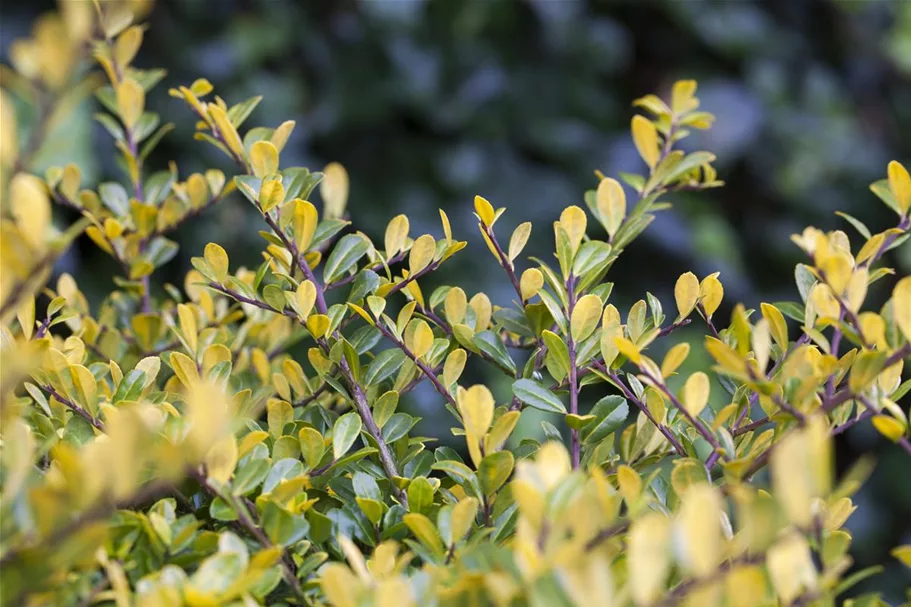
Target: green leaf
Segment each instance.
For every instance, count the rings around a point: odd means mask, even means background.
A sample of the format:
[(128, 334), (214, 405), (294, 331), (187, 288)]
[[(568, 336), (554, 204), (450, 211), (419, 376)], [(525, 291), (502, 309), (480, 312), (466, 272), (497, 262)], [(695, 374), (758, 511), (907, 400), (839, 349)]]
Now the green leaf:
[(433, 503), (434, 488), (426, 477), (420, 476), (411, 481), (407, 491), (409, 510), (417, 513), (426, 514), (429, 510)]
[(567, 411), (564, 405), (553, 393), (538, 382), (530, 379), (520, 379), (513, 383), (512, 389), (513, 393), (520, 401), (529, 406), (539, 410), (556, 413), (565, 414)]
[(600, 441), (621, 427), (628, 417), (629, 409), (626, 399), (615, 395), (610, 395), (601, 399), (592, 407), (590, 414), (595, 416), (595, 420), (586, 425), (582, 432), (584, 444), (593, 444)]
[(393, 375), (401, 366), (405, 358), (404, 352), (397, 348), (390, 348), (379, 353), (367, 369), (364, 380), (365, 387), (369, 387), (378, 384)]
[(490, 497), (500, 489), (509, 478), (513, 470), (515, 459), (512, 453), (508, 451), (499, 451), (485, 456), (480, 463), (477, 475), (483, 492), (485, 496)]
[(487, 330), (475, 334), (472, 338), (472, 340), (476, 347), (489, 357), (499, 366), (512, 375), (515, 375), (517, 370), (514, 362), (509, 355), (503, 343), (497, 335), (493, 331)]
[(324, 280), (328, 283), (340, 278), (351, 269), (366, 252), (370, 249), (370, 245), (364, 237), (356, 234), (350, 234), (341, 238), (327, 259), (324, 269)]

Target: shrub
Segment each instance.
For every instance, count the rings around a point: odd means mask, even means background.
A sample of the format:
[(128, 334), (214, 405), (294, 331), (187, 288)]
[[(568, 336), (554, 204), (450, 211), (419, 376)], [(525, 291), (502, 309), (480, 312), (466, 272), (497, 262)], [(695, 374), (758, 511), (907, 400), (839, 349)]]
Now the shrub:
[[(712, 115), (699, 109), (694, 81), (678, 81), (668, 102), (650, 94), (636, 101), (631, 135), (648, 171), (641, 175), (604, 176), (553, 224), (555, 259), (518, 261), (533, 229), (524, 222), (503, 242), (494, 227), (504, 211), (479, 196), (473, 201), (481, 238), (516, 295), (502, 308), (485, 295), (446, 285), (425, 294), (420, 283), (464, 247), (441, 210), (442, 239), (426, 233), (412, 239), (406, 215), (391, 219), (380, 246), (346, 219), (347, 174), (337, 163), (320, 172), (280, 165), (294, 122), (239, 131), (259, 98), (228, 105), (205, 79), (169, 92), (198, 116), (196, 138), (221, 150), (236, 166), (233, 179), (217, 168), (181, 178), (176, 166), (154, 173), (144, 163), (170, 127), (145, 109), (145, 98), (164, 73), (131, 66), (144, 34), (123, 2), (96, 5), (97, 26), (87, 3), (66, 3), (64, 17), (48, 16), (12, 53), (16, 70), (3, 72), (7, 90), (37, 95), (44, 119), (54, 120), (81, 91), (93, 89), (105, 111), (96, 118), (113, 137), (126, 182), (84, 187), (75, 163), (35, 176), (27, 172), (44, 130), (40, 121), (27, 144), (20, 146), (10, 97), (3, 95), (2, 344), (2, 597), (4, 604), (235, 605), (273, 604), (390, 605), (710, 605), (827, 604), (877, 568), (850, 574), (850, 535), (842, 528), (855, 507), (850, 499), (871, 469), (866, 459), (834, 479), (830, 438), (865, 421), (911, 454), (906, 413), (896, 403), (911, 387), (900, 379), (911, 350), (911, 277), (898, 280), (882, 310), (863, 309), (869, 285), (894, 273), (876, 262), (908, 237), (911, 177), (897, 161), (871, 190), (898, 214), (897, 226), (876, 234), (848, 215), (861, 243), (855, 256), (847, 233), (809, 228), (792, 239), (808, 256), (795, 270), (800, 301), (735, 307), (727, 328), (715, 316), (724, 295), (719, 275), (679, 277), (671, 319), (651, 293), (622, 314), (610, 301), (609, 268), (677, 191), (720, 187), (709, 152), (676, 149), (691, 130), (710, 128)], [(149, 277), (178, 251), (167, 234), (237, 191), (263, 215), (264, 262), (255, 269), (234, 266), (218, 243), (207, 245), (182, 285), (153, 294)], [(94, 311), (68, 273), (45, 285), (60, 254), (82, 231), (123, 268), (114, 289)], [(397, 409), (400, 396), (427, 382), (465, 453), (413, 433), (417, 418)], [(670, 346), (678, 328), (694, 323), (706, 326), (705, 346), (716, 365), (689, 373), (678, 391), (668, 385), (691, 351), (687, 341)], [(470, 358), (508, 376), (512, 395), (458, 383)], [(543, 441), (512, 434), (528, 408), (544, 412)], [(84, 218), (61, 232), (52, 223), (52, 202), (75, 210)], [(108, 83), (81, 74), (77, 55), (87, 46)], [(584, 389), (609, 393), (590, 407), (579, 407)], [(303, 343), (307, 360), (295, 360), (288, 349)], [(892, 553), (911, 565), (911, 546)], [(322, 209), (307, 201), (319, 186)], [(648, 354), (667, 350), (660, 364)]]

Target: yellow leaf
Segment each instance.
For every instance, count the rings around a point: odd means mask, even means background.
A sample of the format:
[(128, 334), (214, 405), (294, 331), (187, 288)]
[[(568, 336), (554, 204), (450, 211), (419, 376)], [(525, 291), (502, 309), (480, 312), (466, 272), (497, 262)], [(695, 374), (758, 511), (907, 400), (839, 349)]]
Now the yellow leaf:
[(752, 332), (752, 348), (758, 367), (760, 373), (763, 377), (769, 361), (771, 349), (771, 334), (770, 323), (765, 318), (761, 318), (755, 325)]
[(484, 198), (480, 196), (475, 196), (474, 203), (476, 213), (483, 225), (488, 226), (492, 226), (495, 219), (495, 213), (491, 204)]
[(579, 299), (574, 306), (571, 318), (571, 332), (573, 340), (578, 343), (589, 337), (594, 331), (602, 314), (602, 308), (603, 304), (598, 296), (592, 294), (588, 294)]
[[(638, 366), (642, 364), (642, 358), (637, 346), (624, 337), (615, 337), (613, 340), (613, 344), (618, 351), (629, 359), (630, 361)], [(602, 345), (602, 351), (604, 350), (603, 343)]]
[(626, 197), (622, 186), (616, 179), (608, 178), (602, 180), (599, 184), (596, 195), (597, 209), (607, 232), (612, 240), (626, 216)]
[(410, 584), (402, 577), (382, 578), (376, 589), (375, 602), (376, 607), (413, 607), (415, 603)]
[(435, 254), (436, 248), (436, 244), (434, 239), (431, 235), (425, 234), (416, 239), (413, 244), (409, 256), (409, 274), (412, 275), (416, 274), (430, 265)]
[(144, 110), (145, 100), (145, 94), (141, 85), (131, 78), (126, 78), (116, 86), (116, 97), (119, 115), (127, 129), (132, 129), (140, 119)]
[(12, 166), (15, 162), (18, 152), (19, 147), (17, 121), (15, 107), (7, 94), (0, 88), (0, 125), (3, 125), (0, 129), (0, 166)]
[(613, 304), (608, 304), (605, 308), (602, 318), (602, 329), (600, 347), (605, 366), (609, 367), (617, 357), (619, 353), (619, 349), (615, 343), (615, 339), (623, 336), (623, 331), (619, 312)]
[(568, 207), (561, 213), (560, 220), (560, 224), (566, 233), (571, 246), (573, 256), (577, 252), (585, 235), (587, 224), (587, 217), (584, 211), (578, 206), (573, 205)]
[(406, 215), (400, 214), (392, 219), (389, 223), (386, 230), (384, 241), (387, 261), (396, 255), (404, 246), (409, 230), (409, 220)]
[(299, 199), (295, 199), (293, 203), (292, 228), (295, 244), (299, 252), (303, 253), (310, 247), (317, 228), (319, 219), (316, 207), (310, 202)]
[(204, 462), (206, 473), (209, 479), (213, 480), (222, 485), (226, 484), (230, 481), (237, 463), (239, 455), (238, 445), (234, 435), (228, 435), (219, 440), (210, 448), (205, 457)]
[(544, 277), (540, 270), (535, 268), (531, 268), (524, 271), (520, 278), (520, 292), (523, 302), (527, 301), (536, 295), (544, 285)]
[(761, 312), (764, 319), (768, 322), (771, 335), (777, 345), (784, 351), (788, 348), (788, 338), (787, 325), (783, 315), (775, 306), (767, 303), (761, 303)]
[(433, 332), (427, 322), (423, 320), (417, 320), (412, 333), (412, 340), (411, 349), (416, 358), (422, 358), (432, 347), (434, 339)]
[[(40, 251), (45, 247), (45, 236), (51, 221), (51, 210), (49, 197), (44, 184), (39, 178), (25, 173), (18, 173), (11, 179), (10, 186), (11, 212), (17, 226), (26, 242), (33, 250)], [(5, 254), (4, 263), (8, 261)]]
[(458, 348), (448, 355), (445, 361), (442, 373), (443, 385), (448, 388), (459, 379), (464, 369), (467, 359), (467, 354), (465, 350)]
[(767, 564), (769, 575), (776, 593), (784, 604), (789, 604), (804, 591), (813, 591), (816, 587), (816, 571), (806, 539), (797, 533), (792, 533), (775, 544), (767, 553)]
[(486, 448), (486, 452), (489, 453), (499, 450), (504, 445), (519, 421), (520, 411), (509, 411), (501, 416), (494, 424), (487, 437)]
[(316, 300), (316, 291), (315, 287), (311, 281), (305, 280), (300, 283), (296, 291), (295, 296), (297, 307), (297, 311), (300, 317), (305, 320), (309, 317)]
[(270, 179), (263, 181), (260, 189), (258, 198), (259, 204), (263, 213), (267, 213), (282, 203), (285, 195), (284, 188), (280, 180), (274, 179)]
[(205, 260), (213, 272), (218, 283), (223, 284), (228, 277), (229, 265), (229, 260), (226, 252), (221, 246), (215, 243), (208, 243), (204, 250), (204, 256)]
[(452, 544), (461, 540), (470, 530), (474, 523), (478, 508), (478, 499), (471, 497), (466, 497), (454, 506), (451, 515), (450, 524)]
[(717, 279), (718, 272), (708, 276), (701, 282), (699, 290), (699, 298), (705, 311), (707, 317), (711, 318), (720, 305), (724, 293), (722, 283)]
[(336, 607), (357, 607), (362, 588), (362, 582), (342, 563), (330, 563), (321, 570), (320, 585), (323, 593), (331, 604)]
[(451, 226), (447, 214), (441, 209), (439, 209), (439, 212), (444, 233), (447, 243), (451, 243), (453, 239), (452, 240), (452, 235)]
[(661, 371), (662, 377), (667, 378), (676, 371), (676, 370), (686, 359), (690, 350), (690, 345), (686, 342), (681, 342), (670, 349), (663, 360), (661, 367)]
[(256, 142), (251, 146), (250, 155), (251, 166), (256, 177), (261, 178), (278, 172), (279, 168), (279, 154), (275, 145), (269, 141), (261, 140)]
[(412, 533), (427, 547), (439, 554), (443, 553), (444, 547), (440, 535), (436, 527), (426, 516), (416, 513), (410, 513), (403, 516), (403, 521)]
[(324, 204), (324, 216), (329, 219), (340, 219), (344, 214), (349, 195), (349, 177), (347, 171), (340, 163), (332, 162), (323, 169), (324, 177), (320, 184), (320, 194)]
[(907, 567), (911, 568), (911, 545), (904, 545), (893, 548), (890, 553), (893, 557), (897, 559), (903, 564)]
[(196, 319), (192, 308), (185, 304), (179, 304), (177, 308), (181, 332), (191, 353), (195, 356), (197, 350), (198, 336)]
[(901, 164), (894, 160), (889, 163), (887, 171), (888, 175), (889, 186), (901, 212), (906, 215), (911, 207), (911, 176), (906, 168)]
[(628, 587), (637, 605), (647, 605), (653, 603), (664, 590), (670, 564), (671, 544), (670, 523), (662, 514), (650, 512), (633, 520), (627, 539), (627, 551)]
[(490, 323), (492, 315), (492, 306), (490, 301), (486, 294), (482, 293), (476, 293), (469, 301), (469, 305), (475, 313), (476, 322), (475, 327), (475, 331), (482, 331), (487, 329)]
[(524, 222), (517, 227), (511, 236), (508, 249), (508, 258), (512, 263), (525, 247), (532, 231), (532, 226), (531, 222)]
[(225, 142), (229, 151), (237, 158), (241, 159), (245, 158), (243, 145), (240, 137), (236, 129), (230, 121), (225, 110), (213, 102), (206, 105), (206, 111), (213, 121), (218, 132), (217, 133)]
[[(202, 357), (202, 368), (204, 373), (207, 373), (216, 365), (223, 362), (230, 362), (232, 359), (232, 354), (229, 348), (222, 344), (210, 344), (205, 350)], [(160, 359), (156, 358), (144, 359), (157, 361)]]
[(16, 316), (24, 336), (28, 340), (30, 340), (35, 328), (35, 298), (30, 296), (24, 298), (23, 302), (18, 306)]
[(734, 568), (726, 577), (725, 582), (726, 588), (727, 604), (731, 607), (759, 607), (768, 604), (766, 580), (761, 568), (754, 566)]
[(716, 489), (708, 483), (699, 483), (690, 487), (683, 496), (678, 522), (678, 532), (683, 555), (683, 566), (697, 577), (707, 576), (715, 569), (721, 556), (723, 547), (721, 531), (722, 501)]
[(486, 434), (492, 423), (495, 403), (492, 395), (487, 387), (481, 384), (477, 384), (464, 391), (460, 392), (459, 406), (463, 416), (463, 420), (466, 433), (479, 438)]
[(876, 415), (872, 418), (872, 423), (874, 427), (878, 432), (891, 441), (896, 443), (904, 436), (906, 429), (904, 424), (900, 421), (892, 416), (882, 414)]
[(642, 491), (642, 479), (634, 469), (627, 465), (620, 465), (617, 470), (617, 480), (620, 492), (626, 502), (628, 507), (632, 508), (639, 498)]
[(675, 299), (678, 312), (678, 318), (683, 319), (688, 317), (695, 307), (700, 293), (700, 286), (697, 277), (691, 272), (687, 272), (679, 277), (675, 285)]
[(849, 253), (840, 249), (835, 249), (822, 260), (819, 267), (825, 274), (825, 279), (836, 295), (843, 296), (851, 278), (853, 267), (853, 260)]
[(74, 399), (84, 408), (94, 415), (97, 411), (97, 383), (90, 370), (81, 365), (71, 365), (69, 368), (71, 378), (74, 388)]
[(694, 97), (697, 86), (696, 80), (682, 80), (677, 82), (673, 85), (672, 94), (671, 108), (675, 116), (695, 110), (699, 105), (698, 99)]
[(467, 297), (464, 291), (459, 287), (453, 287), (448, 291), (444, 300), (444, 310), (446, 318), (451, 325), (455, 325), (461, 323), (465, 317), (467, 309)]
[(696, 417), (702, 412), (708, 402), (710, 391), (710, 384), (708, 376), (702, 371), (693, 374), (688, 378), (684, 386), (683, 393), (683, 404), (686, 410), (691, 416)]
[(309, 317), (306, 322), (307, 328), (315, 339), (319, 339), (323, 337), (329, 329), (330, 323), (329, 317), (323, 314), (314, 314)]
[(632, 134), (637, 150), (650, 169), (654, 168), (659, 158), (658, 139), (657, 131), (655, 125), (650, 121), (641, 115), (637, 115), (633, 117), (631, 124)]
[(892, 296), (892, 313), (895, 324), (904, 336), (906, 340), (911, 341), (911, 276), (905, 276), (895, 285)]
[(118, 36), (113, 49), (113, 57), (118, 67), (122, 71), (130, 64), (137, 53), (141, 45), (143, 37), (143, 31), (141, 26), (132, 26), (127, 29)]
[(284, 122), (276, 128), (271, 138), (271, 141), (275, 146), (279, 153), (282, 151), (296, 124), (292, 119)]
[(191, 358), (184, 354), (179, 352), (171, 352), (170, 359), (171, 366), (180, 381), (186, 388), (190, 388), (199, 382), (199, 376), (196, 364)]

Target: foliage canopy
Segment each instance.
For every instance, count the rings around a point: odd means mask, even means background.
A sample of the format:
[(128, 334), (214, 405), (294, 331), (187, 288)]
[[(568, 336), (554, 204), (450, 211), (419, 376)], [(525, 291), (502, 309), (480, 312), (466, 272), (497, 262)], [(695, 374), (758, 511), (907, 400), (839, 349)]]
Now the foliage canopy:
[[(646, 168), (642, 174), (605, 175), (553, 224), (554, 259), (521, 259), (533, 226), (524, 222), (505, 240), (494, 227), (505, 211), (479, 196), (473, 201), (480, 237), (516, 293), (506, 306), (452, 284), (425, 294), (420, 283), (466, 246), (440, 211), (442, 237), (412, 234), (405, 214), (391, 219), (380, 244), (355, 229), (347, 215), (348, 175), (338, 163), (317, 172), (281, 165), (281, 153), (296, 125), (243, 128), (259, 97), (229, 105), (205, 79), (170, 91), (198, 118), (195, 138), (222, 151), (235, 166), (232, 176), (218, 169), (181, 177), (177, 166), (155, 172), (144, 162), (170, 128), (144, 102), (164, 73), (131, 66), (146, 31), (133, 17), (143, 2), (65, 3), (12, 50), (14, 70), (4, 69), (2, 105), (2, 275), (0, 281), (2, 436), (0, 595), (4, 604), (233, 605), (585, 605), (827, 605), (876, 568), (848, 576), (850, 536), (843, 528), (871, 462), (864, 460), (841, 478), (833, 478), (831, 436), (864, 422), (911, 454), (907, 414), (897, 403), (911, 386), (900, 377), (911, 350), (911, 281), (876, 263), (909, 236), (911, 175), (896, 161), (870, 189), (897, 214), (896, 226), (877, 233), (844, 215), (857, 236), (808, 228), (792, 239), (808, 256), (796, 269), (798, 300), (736, 307), (726, 327), (714, 316), (725, 294), (719, 275), (679, 277), (671, 313), (650, 293), (623, 312), (611, 303), (610, 267), (678, 191), (721, 187), (709, 151), (682, 152), (677, 144), (693, 130), (710, 128), (713, 116), (699, 108), (695, 81), (676, 82), (668, 101), (651, 94), (637, 100), (630, 132)], [(114, 140), (125, 183), (84, 184), (75, 163), (32, 176), (28, 161), (42, 141), (43, 121), (21, 145), (11, 95), (40, 103), (42, 121), (58, 120), (86, 92), (94, 92), (104, 111), (95, 116)], [(199, 253), (183, 285), (152, 294), (149, 277), (178, 251), (168, 234), (237, 191), (262, 214), (263, 262), (256, 268), (238, 267), (215, 242)], [(82, 231), (123, 268), (110, 295), (93, 311), (70, 274), (47, 284), (56, 259)], [(418, 419), (398, 409), (400, 396), (427, 382), (468, 456), (413, 433)], [(667, 385), (690, 354), (689, 343), (677, 343), (658, 361), (649, 355), (692, 321), (706, 325), (705, 347), (717, 364), (687, 375), (678, 391)], [(469, 358), (508, 375), (513, 393), (495, 396), (486, 386), (459, 384)], [(512, 436), (524, 410), (544, 411), (543, 441)], [(879, 310), (864, 308), (869, 285), (891, 282), (891, 299)], [(61, 231), (52, 222), (52, 203), (75, 209), (83, 219)], [(580, 409), (580, 391), (598, 386), (611, 392), (587, 411)], [(79, 56), (86, 49), (102, 70), (85, 74)], [(892, 554), (911, 566), (911, 546), (899, 546)], [(306, 360), (295, 360), (288, 348), (306, 343)], [(709, 407), (711, 393), (722, 391), (724, 407)], [(308, 201), (319, 189), (321, 209)]]

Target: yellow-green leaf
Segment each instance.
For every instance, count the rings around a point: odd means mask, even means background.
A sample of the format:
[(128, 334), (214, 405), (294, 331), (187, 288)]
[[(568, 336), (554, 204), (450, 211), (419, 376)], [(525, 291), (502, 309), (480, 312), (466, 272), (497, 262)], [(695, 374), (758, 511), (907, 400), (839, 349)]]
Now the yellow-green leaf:
[(204, 256), (205, 260), (211, 269), (218, 283), (223, 284), (228, 276), (229, 266), (229, 260), (226, 252), (221, 246), (215, 243), (208, 243), (204, 250)]
[(532, 222), (524, 222), (517, 227), (511, 236), (508, 249), (508, 257), (510, 261), (514, 261), (525, 247), (532, 231)]
[(420, 542), (436, 554), (442, 554), (444, 549), (443, 543), (439, 533), (436, 527), (426, 516), (416, 513), (408, 513), (403, 516), (403, 521), (409, 529)]
[(310, 247), (318, 225), (318, 213), (316, 207), (310, 202), (299, 199), (295, 199), (293, 202), (292, 228), (295, 244), (299, 252), (303, 253)]
[(570, 321), (572, 338), (576, 343), (580, 342), (590, 336), (594, 331), (602, 314), (602, 300), (597, 296), (592, 294), (588, 294), (579, 299), (574, 306)]

